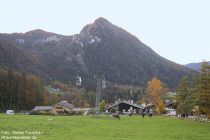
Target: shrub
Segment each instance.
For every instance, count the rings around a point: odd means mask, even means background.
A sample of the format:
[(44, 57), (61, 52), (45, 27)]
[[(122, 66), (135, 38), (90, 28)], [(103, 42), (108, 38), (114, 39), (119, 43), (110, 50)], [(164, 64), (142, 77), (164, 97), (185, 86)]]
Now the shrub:
[(94, 108), (90, 108), (92, 109), (89, 109), (87, 115), (92, 115), (96, 114), (96, 112)]

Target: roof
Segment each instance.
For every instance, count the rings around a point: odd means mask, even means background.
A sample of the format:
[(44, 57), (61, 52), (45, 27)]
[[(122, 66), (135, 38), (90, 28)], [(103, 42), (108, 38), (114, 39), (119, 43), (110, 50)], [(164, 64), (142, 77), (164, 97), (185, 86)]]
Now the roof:
[(68, 101), (62, 100), (64, 101), (61, 101), (58, 103), (54, 105), (59, 105), (69, 109), (72, 109), (76, 107), (74, 105), (67, 102)]
[(173, 101), (168, 101), (167, 103), (166, 101), (166, 106), (173, 105), (176, 103)]
[(143, 108), (146, 109), (147, 109), (155, 107), (155, 105), (153, 104), (148, 104)]
[(122, 103), (128, 104), (129, 105), (140, 109), (144, 109), (144, 107), (136, 104), (131, 103), (127, 101), (119, 101), (117, 102), (111, 106), (107, 108), (109, 109)]
[(47, 109), (47, 111), (52, 109), (52, 107), (50, 106), (35, 106), (33, 110), (36, 111), (46, 111)]

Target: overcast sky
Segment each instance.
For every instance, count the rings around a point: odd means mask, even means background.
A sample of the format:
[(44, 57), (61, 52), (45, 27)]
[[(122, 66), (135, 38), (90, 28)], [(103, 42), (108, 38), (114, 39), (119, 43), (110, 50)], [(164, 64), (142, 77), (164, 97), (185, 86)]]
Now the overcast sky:
[(182, 64), (193, 62), (198, 62), (204, 60), (210, 60), (210, 0), (0, 0), (0, 33), (26, 32), (35, 29), (42, 29), (51, 32), (67, 35), (72, 35), (80, 32), (83, 26), (94, 21), (97, 17), (104, 17), (114, 24), (123, 28), (139, 38), (143, 42), (149, 46), (160, 55), (168, 59), (176, 62)]

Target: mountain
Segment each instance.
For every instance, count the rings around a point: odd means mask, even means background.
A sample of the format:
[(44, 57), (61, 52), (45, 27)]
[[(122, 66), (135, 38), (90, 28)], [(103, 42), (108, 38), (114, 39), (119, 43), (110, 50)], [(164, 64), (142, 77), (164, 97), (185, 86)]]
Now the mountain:
[(116, 26), (104, 18), (97, 18), (95, 22), (87, 25), (82, 29), (80, 33), (72, 36), (65, 36), (52, 33), (41, 30), (34, 30), (26, 33), (4, 34), (0, 34), (0, 38), (4, 38), (17, 45), (21, 49), (28, 53), (32, 54), (41, 60), (42, 64), (44, 64), (44, 69), (38, 69), (44, 73), (46, 77), (62, 81), (67, 83), (69, 82), (74, 83), (76, 75), (80, 75), (84, 84), (91, 83), (95, 74), (104, 75), (107, 81), (114, 83), (144, 86), (151, 78), (155, 76), (163, 81), (171, 87), (175, 87), (181, 77), (185, 75), (193, 75), (195, 72), (183, 66), (168, 60), (160, 56), (149, 47), (140, 41), (139, 39), (123, 29)]
[[(186, 67), (199, 72), (202, 64), (202, 62), (197, 62), (199, 63), (190, 63), (185, 65), (185, 67)], [(210, 64), (210, 61), (208, 61), (208, 64)]]
[(43, 75), (42, 71), (41, 70), (43, 66), (42, 62), (36, 56), (31, 53), (26, 53), (25, 51), (18, 47), (14, 44), (9, 41), (0, 38), (0, 67), (3, 68), (8, 69), (8, 68), (25, 73), (27, 73)]

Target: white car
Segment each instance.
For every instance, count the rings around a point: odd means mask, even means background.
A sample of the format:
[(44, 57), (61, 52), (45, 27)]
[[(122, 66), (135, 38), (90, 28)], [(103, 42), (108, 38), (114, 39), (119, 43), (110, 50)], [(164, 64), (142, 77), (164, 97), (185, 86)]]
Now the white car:
[(8, 115), (14, 115), (14, 110), (7, 110), (6, 113)]

